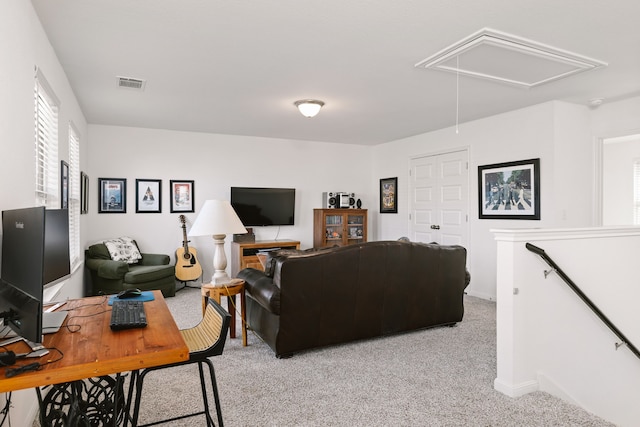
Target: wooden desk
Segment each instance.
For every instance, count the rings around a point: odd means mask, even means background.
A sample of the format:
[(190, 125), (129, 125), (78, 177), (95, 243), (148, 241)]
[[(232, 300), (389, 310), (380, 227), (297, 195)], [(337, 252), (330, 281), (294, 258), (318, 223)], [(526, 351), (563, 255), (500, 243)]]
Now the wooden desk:
[[(56, 348), (64, 352), (64, 357), (59, 361), (45, 365), (38, 371), (23, 373), (11, 378), (5, 378), (5, 368), (0, 368), (0, 392), (5, 392), (73, 381), (130, 371), (187, 360), (189, 356), (189, 351), (160, 291), (153, 291), (155, 299), (144, 304), (148, 323), (146, 328), (112, 331), (109, 326), (111, 308), (108, 304), (108, 296), (92, 297), (69, 301), (63, 308), (70, 311), (59, 333), (45, 335), (43, 344), (47, 349)], [(49, 354), (38, 359), (28, 359), (19, 361), (15, 366), (25, 365), (37, 361), (43, 364), (47, 361), (59, 358), (58, 352), (51, 349)], [(64, 325), (68, 325), (74, 330), (80, 328), (77, 332), (71, 332)]]

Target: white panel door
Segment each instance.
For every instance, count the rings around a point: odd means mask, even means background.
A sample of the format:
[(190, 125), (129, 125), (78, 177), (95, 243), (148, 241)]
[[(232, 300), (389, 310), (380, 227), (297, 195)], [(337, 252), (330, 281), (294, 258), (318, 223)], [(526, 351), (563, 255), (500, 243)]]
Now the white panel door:
[(468, 237), (468, 157), (467, 150), (411, 159), (410, 170), (410, 237), (412, 241), (429, 242), (436, 242), (442, 244), (455, 244), (467, 247)]

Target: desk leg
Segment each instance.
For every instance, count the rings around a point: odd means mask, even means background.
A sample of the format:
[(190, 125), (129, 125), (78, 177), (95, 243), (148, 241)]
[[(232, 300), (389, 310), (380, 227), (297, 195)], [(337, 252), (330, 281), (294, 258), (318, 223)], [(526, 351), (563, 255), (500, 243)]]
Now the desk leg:
[(38, 399), (40, 406), (40, 418), (42, 426), (63, 425), (67, 426), (80, 425), (119, 425), (126, 416), (124, 412), (125, 402), (123, 386), (121, 376), (115, 379), (109, 376), (90, 378), (86, 380), (59, 384), (45, 387), (50, 389), (43, 398), (40, 388), (37, 388)]
[(131, 404), (133, 401), (134, 393), (139, 375), (139, 370), (131, 371), (131, 376), (129, 385), (129, 389), (127, 395), (125, 410), (125, 416), (124, 420), (123, 427), (127, 427), (130, 420), (133, 426), (135, 427), (135, 422), (136, 424), (138, 415), (135, 411), (132, 417), (131, 412)]

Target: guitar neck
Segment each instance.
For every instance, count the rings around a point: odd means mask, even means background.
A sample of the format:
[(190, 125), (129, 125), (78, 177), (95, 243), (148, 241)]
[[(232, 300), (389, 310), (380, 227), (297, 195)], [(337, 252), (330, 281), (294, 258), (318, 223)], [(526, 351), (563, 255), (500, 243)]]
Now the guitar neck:
[(185, 256), (189, 256), (189, 249), (187, 237), (186, 226), (185, 224), (182, 225), (183, 231), (183, 245)]

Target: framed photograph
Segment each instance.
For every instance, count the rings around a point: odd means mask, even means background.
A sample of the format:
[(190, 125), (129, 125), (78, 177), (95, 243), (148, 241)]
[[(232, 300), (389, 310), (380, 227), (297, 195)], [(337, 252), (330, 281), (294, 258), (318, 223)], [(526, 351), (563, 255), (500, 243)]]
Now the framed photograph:
[(136, 213), (161, 213), (161, 180), (157, 179), (136, 179)]
[(116, 178), (98, 178), (99, 192), (99, 213), (126, 213), (126, 179)]
[(61, 169), (60, 167), (61, 175), (61, 209), (68, 209), (69, 199), (69, 165), (65, 161), (61, 161)]
[(87, 174), (81, 171), (80, 178), (81, 203), (80, 210), (80, 214), (87, 214), (89, 205), (88, 199), (89, 183), (89, 178)]
[(488, 165), (478, 167), (479, 205), (479, 219), (519, 219), (540, 220), (540, 158), (519, 161)]
[(194, 212), (194, 180), (170, 180), (170, 195), (171, 199), (170, 208), (170, 213), (181, 212)]
[(380, 213), (397, 213), (397, 177), (392, 178), (380, 179)]

